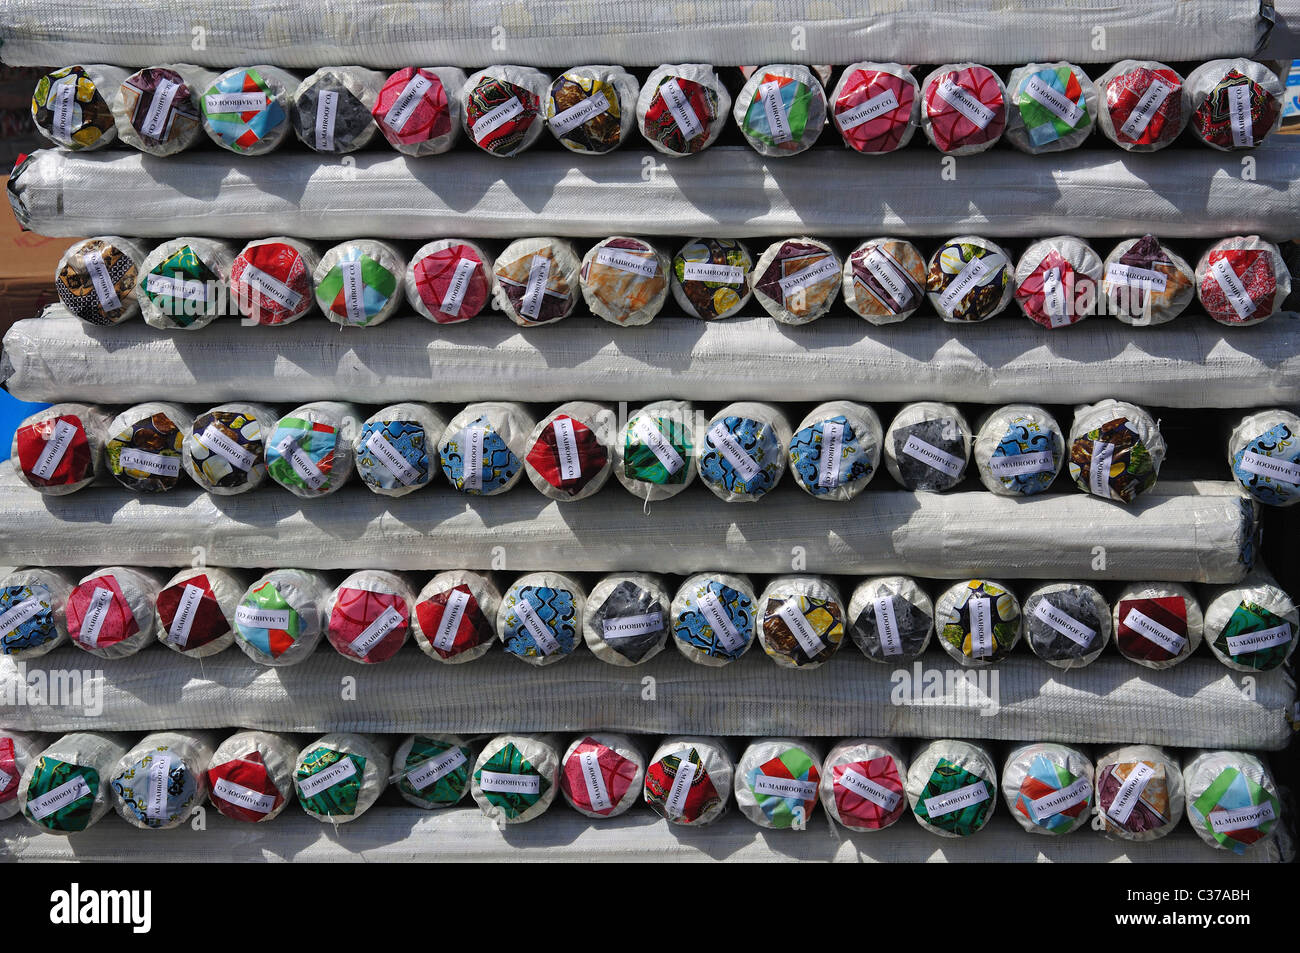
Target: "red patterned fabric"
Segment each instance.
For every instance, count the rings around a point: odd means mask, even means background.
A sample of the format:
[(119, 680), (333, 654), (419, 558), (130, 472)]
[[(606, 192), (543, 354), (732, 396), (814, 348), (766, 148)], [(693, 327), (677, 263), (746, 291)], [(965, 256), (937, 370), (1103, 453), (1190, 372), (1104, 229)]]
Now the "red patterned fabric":
[(230, 626), (219, 605), (206, 575), (197, 575), (162, 590), (157, 597), (156, 606), (163, 625), (164, 635), (170, 631), (187, 585), (203, 589), (203, 594), (192, 615), (188, 638), (183, 647), (187, 650), (199, 648), (224, 635), (230, 630)]
[(280, 807), (284, 801), (284, 795), (277, 789), (266, 768), (260, 753), (254, 749), (244, 756), (212, 767), (207, 772), (213, 803), (222, 814), (235, 820), (258, 823), (266, 814), (233, 802), (217, 793), (216, 786), (218, 781), (223, 780), (254, 792), (275, 798), (271, 811)]
[(605, 448), (600, 444), (592, 430), (580, 421), (566, 415), (559, 415), (555, 420), (568, 420), (573, 427), (580, 473), (576, 478), (563, 479), (558, 442), (554, 422), (545, 428), (540, 436), (527, 453), (527, 460), (542, 476), (546, 481), (559, 490), (572, 494), (580, 492), (605, 465), (608, 459)]
[[(372, 113), (380, 130), (391, 143), (402, 144), (422, 143), (448, 134), (452, 130), (447, 91), (436, 74), (421, 68), (406, 67), (392, 74), (384, 84)], [(383, 121), (385, 117), (411, 81), (418, 75), (431, 84), (420, 96), (417, 105), (412, 108), (399, 133)]]
[[(1182, 80), (1174, 70), (1139, 67), (1123, 73), (1113, 79), (1104, 90), (1105, 101), (1118, 142), (1133, 145), (1151, 145), (1170, 141), (1178, 135), (1182, 122)], [(1157, 79), (1173, 89), (1155, 110), (1149, 122), (1137, 137), (1132, 137), (1121, 130), (1150, 86), (1153, 79)]]
[[(945, 152), (964, 147), (996, 141), (1003, 133), (1006, 121), (1006, 105), (996, 75), (986, 67), (975, 66), (939, 74), (927, 86), (924, 92), (924, 103), (936, 147)], [(954, 84), (967, 92), (981, 104), (994, 112), (992, 120), (983, 128), (968, 118), (952, 104), (938, 93), (950, 77)]]
[[(1199, 287), (1200, 300), (1207, 313), (1220, 322), (1236, 324), (1260, 315), (1269, 315), (1273, 310), (1277, 286), (1271, 255), (1262, 249), (1228, 249), (1211, 251), (1206, 260), (1207, 269)], [(1241, 281), (1256, 309), (1249, 318), (1243, 319), (1224, 292), (1212, 270), (1218, 261), (1226, 261)]]
[[(88, 647), (107, 647), (125, 640), (138, 632), (139, 627), (130, 606), (113, 575), (107, 574), (95, 577), (77, 586), (69, 596), (66, 607), (69, 634), (76, 641)], [(113, 594), (104, 613), (95, 643), (84, 642), (82, 631), (88, 609), (98, 589), (106, 589)]]
[[(328, 640), (342, 655), (368, 663), (378, 663), (392, 657), (404, 643), (409, 626), (409, 611), (404, 600), (395, 594), (345, 587), (340, 590), (329, 619)], [(389, 610), (393, 609), (401, 618), (401, 622), (395, 625), (363, 654), (350, 645)]]
[[(453, 323), (470, 319), (480, 313), (487, 303), (490, 291), (486, 268), (479, 256), (473, 249), (465, 245), (455, 245), (436, 251), (416, 261), (413, 267), (417, 291), (422, 301), (438, 323)], [(455, 314), (444, 313), (441, 308), (458, 265), (463, 258), (477, 264), (470, 277)]]
[[(636, 777), (637, 771), (636, 764), (605, 745), (587, 736), (574, 750), (564, 764), (560, 780), (562, 790), (569, 799), (582, 808), (602, 816), (609, 816), (620, 803)], [(608, 807), (598, 809), (593, 807), (587, 783), (584, 777), (581, 755), (588, 752), (595, 753), (598, 767), (609, 802)]]
[[(448, 591), (436, 594), (418, 603), (415, 610), (422, 632), (431, 644), (433, 649), (441, 658), (449, 659), (471, 648), (495, 640), (495, 634), (492, 624), (484, 615), (471, 591), (467, 585), (461, 584)], [(441, 624), (451, 592), (460, 592), (469, 598), (463, 611), (449, 650), (432, 644)]]
[[(871, 154), (889, 152), (898, 148), (910, 121), (916, 93), (914, 86), (900, 77), (888, 72), (877, 70), (857, 69), (844, 84), (839, 97), (834, 103), (832, 115), (846, 144), (858, 152)], [(842, 128), (842, 116), (869, 101), (892, 92), (898, 106), (851, 128)]]
[[(63, 486), (79, 482), (87, 478), (91, 472), (91, 452), (82, 421), (76, 415), (62, 415), (55, 418), (19, 428), (16, 433), (19, 463), (28, 480), (35, 486)], [(38, 477), (33, 472), (48, 442), (53, 437), (57, 422), (63, 422), (75, 428), (76, 432), (60, 460), (47, 478)]]

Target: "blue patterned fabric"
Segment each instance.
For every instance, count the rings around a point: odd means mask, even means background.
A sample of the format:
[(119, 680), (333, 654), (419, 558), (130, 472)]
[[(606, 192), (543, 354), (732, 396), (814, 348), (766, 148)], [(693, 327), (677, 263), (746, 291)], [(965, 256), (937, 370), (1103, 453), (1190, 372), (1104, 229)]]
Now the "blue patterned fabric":
[[(752, 640), (754, 628), (754, 611), (752, 601), (745, 595), (716, 581), (709, 581), (693, 592), (686, 608), (675, 621), (673, 635), (679, 640), (694, 649), (708, 656), (732, 661), (739, 657), (749, 645)], [(744, 644), (734, 651), (728, 650), (716, 636), (707, 617), (698, 607), (699, 598), (706, 592), (713, 592), (736, 630), (744, 640)]]
[(1055, 432), (1042, 430), (1037, 423), (1029, 418), (1017, 417), (1012, 423), (993, 452), (992, 458), (1009, 457), (1033, 453), (1048, 452), (1052, 454), (1053, 467), (1049, 470), (997, 477), (1004, 487), (1023, 495), (1033, 495), (1047, 490), (1055, 479), (1063, 456), (1063, 442)]
[[(366, 483), (385, 489), (395, 489), (407, 486), (422, 486), (430, 480), (427, 436), (422, 426), (412, 421), (371, 421), (363, 426), (359, 444), (360, 451), (356, 458), (358, 472)], [(418, 474), (418, 478), (410, 484), (405, 484), (392, 473), (381, 458), (375, 456), (367, 445), (375, 433), (382, 435)]]
[(768, 424), (736, 416), (727, 416), (723, 423), (743, 452), (747, 453), (759, 467), (759, 471), (747, 482), (715, 445), (706, 432), (703, 452), (699, 461), (699, 472), (703, 479), (732, 493), (758, 496), (764, 494), (774, 486), (780, 471), (782, 448), (774, 429)]
[[(816, 423), (797, 432), (792, 440), (789, 452), (790, 464), (797, 474), (802, 485), (813, 495), (823, 495), (831, 492), (838, 487), (849, 485), (870, 477), (872, 473), (871, 457), (862, 445), (856, 432), (843, 415), (838, 415)], [(827, 487), (819, 485), (824, 425), (831, 422), (843, 425), (841, 457), (835, 486)]]
[(1268, 505), (1283, 505), (1291, 501), (1300, 490), (1300, 486), (1288, 482), (1278, 477), (1260, 475), (1242, 467), (1243, 460), (1247, 452), (1263, 457), (1270, 457), (1282, 462), (1300, 465), (1300, 441), (1286, 424), (1279, 424), (1251, 441), (1233, 456), (1232, 465), (1234, 474), (1242, 487), (1256, 499)]
[(11, 629), (0, 632), (0, 653), (8, 655), (15, 651), (37, 647), (56, 638), (58, 634), (53, 607), (53, 599), (47, 587), (42, 585), (15, 585), (0, 588), (0, 616), (22, 604), (34, 599), (40, 600), (42, 608), (32, 616)]
[(567, 590), (548, 587), (522, 586), (514, 600), (507, 594), (507, 613), (502, 634), (506, 651), (521, 657), (538, 658), (546, 655), (512, 607), (525, 601), (552, 633), (560, 647), (560, 654), (567, 655), (573, 651), (580, 636), (573, 594)]
[[(487, 494), (506, 486), (520, 470), (522, 464), (498, 433), (492, 428), (486, 416), (480, 416), (440, 446), (440, 461), (454, 487), (463, 492), (474, 494)], [(484, 427), (481, 475), (481, 490), (467, 487), (465, 478), (464, 457), (469, 441), (467, 432), (473, 427)]]

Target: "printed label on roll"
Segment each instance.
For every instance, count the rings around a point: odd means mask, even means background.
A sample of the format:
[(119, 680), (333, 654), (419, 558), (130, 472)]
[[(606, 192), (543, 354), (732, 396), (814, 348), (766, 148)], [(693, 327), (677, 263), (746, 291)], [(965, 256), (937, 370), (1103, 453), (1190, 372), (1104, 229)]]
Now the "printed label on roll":
[(778, 283), (782, 291), (783, 300), (800, 289), (805, 289), (819, 282), (827, 280), (840, 275), (840, 265), (832, 256), (826, 255), (814, 264), (806, 267), (792, 275), (781, 278)]
[(959, 476), (965, 467), (965, 460), (940, 449), (914, 435), (909, 436), (903, 447), (903, 453), (953, 477)]
[(684, 139), (689, 140), (698, 136), (704, 131), (700, 121), (676, 78), (670, 78), (657, 89)]
[(696, 752), (693, 748), (688, 751), (677, 753), (678, 767), (674, 777), (673, 783), (664, 804), (665, 811), (669, 817), (681, 817), (684, 811), (687, 798), (699, 766), (688, 759)]
[(186, 646), (196, 612), (205, 594), (205, 590), (198, 586), (186, 583), (184, 587), (171, 624), (168, 630), (168, 641), (181, 647)]
[(685, 466), (685, 461), (653, 421), (643, 415), (637, 418), (632, 427), (632, 431), (640, 443), (647, 447), (664, 467), (669, 475), (675, 474)]
[(739, 474), (746, 483), (754, 479), (760, 472), (759, 465), (739, 444), (728, 429), (724, 421), (719, 421), (710, 428), (708, 435), (710, 441), (718, 451)]
[(450, 316), (458, 316), (471, 278), (478, 264), (475, 260), (461, 257), (458, 261), (441, 302), (439, 311)]
[(1101, 441), (1094, 441), (1089, 462), (1089, 489), (1092, 494), (1107, 498), (1111, 497), (1110, 486), (1110, 473), (1115, 448), (1113, 444)]
[(383, 117), (383, 122), (395, 132), (401, 133), (412, 116), (426, 93), (432, 88), (433, 80), (417, 72), (406, 84)]
[(33, 597), (10, 608), (0, 615), (0, 635), (8, 634), (22, 624), (46, 609), (40, 597)]
[(207, 289), (205, 283), (196, 279), (187, 279), (182, 275), (170, 276), (151, 272), (145, 276), (145, 288), (150, 294), (180, 299), (186, 301), (205, 302), (207, 298)]
[(367, 655), (371, 649), (392, 632), (405, 624), (404, 617), (391, 606), (375, 619), (349, 644), (349, 648), (355, 653), (363, 657)]
[(255, 791), (221, 776), (213, 785), (213, 795), (219, 799), (223, 799), (237, 806), (262, 814), (269, 814), (274, 808), (276, 799), (275, 795)]
[(254, 628), (286, 630), (289, 624), (291, 616), (291, 610), (284, 609), (278, 610), (262, 609), (247, 605), (240, 605), (236, 610), (235, 617), (237, 625)]
[(291, 311), (296, 309), (302, 301), (302, 295), (277, 279), (251, 264), (246, 264), (239, 276), (239, 280), (261, 294)]
[(122, 305), (100, 250), (92, 249), (85, 252), (83, 258), (87, 273), (97, 300), (103, 312), (121, 311)]
[(743, 284), (745, 276), (745, 270), (739, 266), (707, 262), (685, 261), (683, 265), (683, 281), (693, 281), (712, 282), (728, 284)]
[(974, 658), (984, 658), (992, 655), (994, 650), (994, 639), (990, 615), (990, 599), (986, 597), (971, 597), (968, 602), (970, 620), (971, 654)]
[(597, 91), (576, 104), (565, 109), (551, 117), (548, 124), (556, 134), (563, 136), (574, 128), (610, 110), (610, 103), (603, 91)]
[(837, 421), (828, 421), (822, 424), (822, 442), (818, 473), (818, 486), (824, 488), (834, 488), (840, 484), (840, 471), (842, 456), (844, 425)]
[(114, 594), (109, 588), (96, 587), (82, 617), (82, 623), (76, 640), (90, 647), (97, 647), (100, 633), (107, 616), (107, 611), (113, 600)]
[(1045, 83), (1038, 75), (1033, 75), (1023, 88), (1024, 92), (1041, 105), (1071, 126), (1077, 125), (1083, 115), (1083, 110), (1063, 93)]
[(78, 429), (74, 425), (62, 420), (56, 420), (51, 434), (31, 471), (32, 475), (43, 480), (49, 480), (62, 460), (78, 433)]
[(451, 651), (463, 617), (471, 598), (470, 593), (454, 588), (448, 594), (436, 634), (431, 640), (432, 646), (445, 652)]
[(558, 417), (551, 423), (556, 441), (556, 449), (561, 481), (569, 481), (580, 479), (582, 472), (576, 436), (572, 419), (565, 417)]
[(1092, 790), (1092, 785), (1087, 778), (1079, 778), (1069, 785), (1054, 792), (1029, 802), (1032, 817), (1036, 823), (1040, 823), (1069, 808), (1087, 801)]
[(1188, 643), (1187, 638), (1152, 619), (1134, 607), (1128, 613), (1123, 622), (1124, 626), (1163, 648), (1174, 655), (1181, 655)]
[(984, 280), (992, 270), (984, 257), (976, 257), (967, 262), (941, 295), (940, 300), (941, 310), (951, 314), (969, 291)]
[(288, 461), (296, 474), (313, 490), (319, 490), (325, 485), (327, 480), (326, 476), (316, 465), (308, 453), (300, 447), (295, 436), (287, 434), (278, 444), (275, 449), (280, 456)]
[(519, 313), (531, 320), (535, 320), (538, 316), (547, 284), (549, 280), (551, 261), (549, 256), (540, 255), (534, 255), (530, 263), (529, 276), (519, 307)]
[(455, 745), (440, 755), (429, 759), (405, 774), (406, 780), (418, 791), (433, 784), (466, 763), (467, 759), (463, 750), (459, 745)]
[(146, 783), (147, 800), (145, 814), (148, 819), (157, 820), (164, 820), (168, 819), (167, 802), (168, 784), (173, 763), (171, 755), (159, 754), (148, 767)]
[(863, 265), (882, 286), (891, 300), (885, 303), (894, 314), (901, 311), (904, 303), (910, 300), (908, 279), (902, 273), (892, 258), (877, 246), (872, 248), (861, 260)]
[(745, 646), (745, 640), (737, 630), (714, 592), (706, 591), (697, 599), (697, 606), (714, 632), (715, 638), (728, 652), (734, 652)]
[(768, 128), (775, 143), (789, 142), (793, 138), (788, 119), (788, 113), (781, 95), (781, 84), (774, 80), (759, 85), (757, 93), (764, 109)]
[(175, 97), (181, 85), (168, 79), (160, 79), (152, 93), (149, 107), (139, 129), (142, 136), (154, 139), (160, 139), (164, 131), (165, 124)]
[(1247, 450), (1243, 455), (1240, 468), (1256, 475), (1277, 479), (1291, 484), (1300, 485), (1300, 464), (1282, 459), (1266, 456)]
[(937, 91), (939, 96), (981, 130), (985, 129), (996, 117), (996, 112), (981, 102), (970, 92), (956, 82), (950, 73), (940, 84)]
[(1257, 303), (1253, 300), (1239, 277), (1226, 259), (1220, 258), (1209, 269), (1233, 309), (1241, 320), (1246, 320), (1256, 311)]
[(1152, 79), (1147, 88), (1119, 130), (1129, 139), (1136, 140), (1141, 137), (1166, 98), (1175, 91), (1174, 87), (1158, 79)]
[(904, 654), (893, 604), (893, 598), (889, 596), (874, 599), (873, 607), (882, 653), (887, 656)]
[(989, 798), (989, 785), (981, 781), (946, 793), (924, 799), (926, 816), (932, 819), (946, 815), (983, 802)]
[(594, 812), (603, 812), (612, 809), (614, 805), (610, 798), (600, 767), (597, 751), (587, 750), (578, 755), (581, 772), (587, 792), (589, 808)]
[(1043, 598), (1038, 601), (1034, 611), (1035, 617), (1083, 648), (1088, 648), (1096, 638), (1097, 632), (1052, 605), (1047, 599)]
[[(1281, 625), (1238, 635), (1227, 636), (1226, 641), (1230, 655), (1237, 656), (1289, 643), (1292, 637), (1292, 627), (1285, 623)], [(0, 624), (1, 631), (4, 624)]]
[(664, 625), (662, 612), (653, 613), (604, 619), (602, 633), (604, 639), (608, 641), (645, 635), (663, 630)]
[(1147, 784), (1155, 776), (1155, 769), (1151, 765), (1141, 762), (1134, 765), (1132, 769), (1119, 788), (1111, 804), (1104, 813), (1122, 827), (1127, 823)]
[(816, 782), (791, 778), (775, 777), (759, 773), (756, 777), (753, 786), (753, 792), (757, 795), (791, 798), (807, 801), (814, 799), (817, 795), (818, 786)]
[(1253, 128), (1251, 116), (1251, 85), (1234, 85), (1227, 90), (1227, 95), (1233, 144), (1236, 148), (1254, 146)]
[(351, 324), (360, 325), (367, 323), (368, 319), (363, 298), (364, 290), (361, 262), (354, 260), (339, 262), (339, 267), (342, 283), (342, 291), (347, 321)]
[(658, 273), (659, 269), (657, 260), (652, 255), (648, 256), (639, 254), (631, 250), (605, 246), (598, 250), (594, 259), (595, 263), (629, 273), (636, 274), (646, 278), (654, 278)]
[(522, 114), (525, 106), (518, 96), (513, 96), (482, 115), (473, 123), (472, 133), (477, 143), (481, 143), (488, 135), (501, 126)]
[(792, 635), (811, 659), (826, 649), (825, 643), (817, 635), (800, 608), (796, 597), (781, 603), (776, 612)]
[(535, 608), (522, 596), (513, 608), (518, 619), (532, 637), (537, 646), (543, 654), (549, 656), (561, 650), (561, 646), (551, 629), (536, 613)]
[(82, 798), (94, 796), (82, 774), (77, 775), (47, 793), (27, 802), (27, 811), (33, 819), (40, 820), (64, 808)]
[(464, 458), (463, 481), (465, 488), (479, 491), (482, 487), (482, 463), (486, 428), (481, 426), (470, 426), (464, 432), (464, 441), (465, 445)]
[(73, 76), (68, 82), (60, 84), (56, 89), (51, 107), (51, 123), (56, 139), (65, 144), (72, 144), (72, 127), (77, 81), (77, 77)]
[(419, 473), (390, 441), (377, 429), (368, 438), (365, 445), (367, 450), (390, 472), (397, 481), (406, 486), (416, 483), (420, 477)]
[(515, 793), (529, 795), (539, 795), (541, 790), (540, 784), (541, 776), (537, 774), (514, 774), (482, 770), (480, 774), (479, 782), (481, 790), (485, 792), (506, 793)]
[(1116, 262), (1111, 264), (1107, 267), (1105, 279), (1107, 283), (1123, 285), (1157, 293), (1165, 293), (1167, 284), (1167, 274), (1151, 269), (1128, 265)]
[(1052, 472), (1055, 468), (1055, 459), (1052, 453), (1047, 451), (1013, 454), (1001, 454), (990, 457), (989, 470), (995, 477), (1011, 477), (1042, 472)]
[(1222, 834), (1233, 831), (1258, 828), (1263, 824), (1277, 819), (1272, 800), (1257, 805), (1229, 810), (1213, 810), (1206, 817), (1215, 833)]
[(249, 471), (255, 463), (255, 456), (239, 444), (230, 438), (214, 424), (208, 426), (198, 438), (198, 442), (208, 450), (218, 455), (241, 471)]
[(835, 783), (889, 812), (897, 809), (902, 797), (901, 793), (890, 789), (850, 768), (846, 768)]
[(304, 779), (297, 779), (300, 798), (305, 800), (315, 797), (329, 788), (356, 775), (356, 766), (351, 757), (344, 755), (341, 760), (322, 770)]
[(261, 111), (267, 108), (267, 95), (265, 91), (257, 92), (222, 93), (205, 95), (205, 111), (210, 114), (240, 113)]
[(128, 469), (146, 473), (171, 477), (179, 477), (180, 463), (179, 458), (173, 455), (163, 455), (131, 448), (124, 448), (119, 452), (118, 465), (123, 471)]
[(865, 123), (899, 108), (899, 102), (893, 89), (886, 90), (868, 99), (851, 109), (836, 114), (836, 119), (841, 130), (850, 130)]
[(1054, 328), (1069, 324), (1069, 316), (1067, 312), (1065, 291), (1062, 284), (1060, 267), (1056, 266), (1043, 272), (1043, 289), (1044, 311), (1048, 318), (1050, 326)]

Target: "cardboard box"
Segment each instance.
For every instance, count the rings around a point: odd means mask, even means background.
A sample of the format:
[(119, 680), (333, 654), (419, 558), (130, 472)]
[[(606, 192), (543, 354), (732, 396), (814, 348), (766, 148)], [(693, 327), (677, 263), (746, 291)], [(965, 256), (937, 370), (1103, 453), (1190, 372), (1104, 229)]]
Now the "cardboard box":
[[(54, 288), (54, 274), (61, 254), (77, 239), (53, 238), (22, 231), (6, 202), (0, 213), (0, 337), (17, 320), (34, 316), (45, 306), (58, 300)], [(7, 187), (8, 176), (0, 180), (0, 185)]]

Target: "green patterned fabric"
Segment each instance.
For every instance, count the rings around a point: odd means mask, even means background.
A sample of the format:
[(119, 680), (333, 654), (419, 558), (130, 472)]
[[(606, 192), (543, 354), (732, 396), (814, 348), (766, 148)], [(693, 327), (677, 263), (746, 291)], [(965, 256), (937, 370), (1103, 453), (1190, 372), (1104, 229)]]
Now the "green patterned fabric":
[[(960, 836), (970, 835), (982, 827), (993, 807), (993, 792), (989, 782), (941, 757), (919, 797), (914, 809), (917, 816), (933, 826)], [(985, 785), (988, 797), (978, 803), (931, 818), (927, 813), (926, 804), (927, 799), (959, 790), (977, 784)]]
[(457, 766), (421, 788), (416, 788), (411, 779), (412, 774), (418, 775), (422, 765), (438, 759), (457, 746), (417, 735), (404, 763), (400, 768), (402, 774), (398, 786), (403, 792), (436, 806), (448, 806), (458, 802), (468, 787), (472, 756), (468, 748), (459, 746), (464, 760)]
[(502, 811), (508, 819), (515, 819), (537, 804), (550, 788), (550, 784), (523, 755), (513, 743), (508, 743), (486, 761), (474, 775), (475, 781), (481, 785), (483, 772), (522, 775), (537, 775), (540, 779), (537, 793), (483, 791), (484, 797), (492, 805)]
[(1261, 671), (1276, 668), (1284, 662), (1290, 645), (1290, 641), (1256, 651), (1248, 651), (1240, 655), (1233, 654), (1229, 647), (1228, 637), (1236, 637), (1283, 626), (1292, 627), (1286, 620), (1254, 602), (1243, 601), (1233, 612), (1228, 622), (1214, 641), (1215, 647), (1234, 662)]
[[(78, 832), (87, 828), (90, 822), (96, 794), (101, 786), (98, 772), (93, 768), (42, 756), (37, 761), (27, 791), (28, 810), (26, 815), (37, 824), (55, 831)], [(57, 810), (39, 819), (32, 815), (29, 803), (74, 781), (79, 777), (83, 779), (90, 792), (65, 804)]]
[[(320, 747), (307, 754), (298, 765), (296, 776), (299, 787), (299, 801), (306, 809), (317, 814), (329, 816), (349, 816), (355, 813), (358, 801), (367, 758), (352, 754), (346, 754), (327, 747)], [(351, 759), (356, 769), (352, 775), (339, 781), (310, 797), (302, 797), (301, 783), (346, 759)]]
[(196, 282), (204, 285), (205, 290), (213, 288), (218, 280), (216, 274), (203, 262), (189, 245), (185, 245), (140, 278), (140, 291), (180, 327), (187, 327), (194, 323), (196, 317), (218, 314), (220, 310), (220, 301), (203, 299), (191, 301), (176, 297), (171, 293), (175, 288), (175, 284), (162, 283), (155, 286), (158, 290), (151, 290), (150, 275), (183, 283)]
[[(690, 466), (684, 465), (671, 474), (647, 444), (640, 441), (635, 432), (628, 427), (624, 447), (624, 473), (628, 478), (647, 482), (658, 485), (674, 485), (684, 483)], [(685, 428), (679, 421), (672, 421), (661, 417), (645, 416), (641, 418), (659, 430), (682, 459), (688, 463), (694, 451)]]

